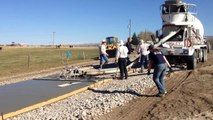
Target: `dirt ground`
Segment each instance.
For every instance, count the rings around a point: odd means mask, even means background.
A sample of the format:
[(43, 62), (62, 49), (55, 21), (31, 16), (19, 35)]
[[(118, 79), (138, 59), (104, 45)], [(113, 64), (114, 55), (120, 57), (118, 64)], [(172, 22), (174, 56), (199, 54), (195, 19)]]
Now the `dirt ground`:
[(173, 73), (166, 79), (166, 86), (168, 93), (162, 98), (157, 97), (153, 96), (156, 92), (156, 88), (151, 89), (147, 91), (144, 95), (130, 102), (124, 106), (116, 108), (111, 112), (107, 114), (98, 117), (97, 120), (155, 120), (178, 120), (182, 119), (193, 120), (213, 120), (213, 51), (208, 55), (208, 61), (204, 63), (199, 63), (198, 68), (192, 71), (181, 71)]

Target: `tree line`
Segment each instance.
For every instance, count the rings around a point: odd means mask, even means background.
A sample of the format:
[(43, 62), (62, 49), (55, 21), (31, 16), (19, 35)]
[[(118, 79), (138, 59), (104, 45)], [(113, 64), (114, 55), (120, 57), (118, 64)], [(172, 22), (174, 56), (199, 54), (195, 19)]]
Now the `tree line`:
[(140, 34), (136, 34), (134, 31), (132, 38), (132, 44), (137, 46), (140, 42), (141, 40), (145, 41), (143, 42), (152, 41), (151, 35), (155, 34), (153, 32), (145, 31), (143, 32), (138, 33)]

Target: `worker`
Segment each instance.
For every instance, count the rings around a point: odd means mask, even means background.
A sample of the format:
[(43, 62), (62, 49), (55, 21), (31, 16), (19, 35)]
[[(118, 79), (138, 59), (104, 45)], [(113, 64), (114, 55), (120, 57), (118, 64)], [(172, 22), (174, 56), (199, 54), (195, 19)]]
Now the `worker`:
[(128, 77), (127, 68), (127, 61), (128, 53), (128, 49), (125, 45), (124, 47), (124, 43), (123, 40), (120, 40), (118, 49), (117, 49), (115, 62), (119, 61), (118, 62), (118, 64), (120, 72), (120, 78), (122, 81), (125, 73), (125, 79), (129, 78)]
[(144, 68), (147, 68), (147, 64), (149, 51), (147, 50), (149, 46), (149, 44), (144, 43), (143, 39), (142, 41), (141, 39), (140, 44), (138, 51), (138, 54), (140, 54), (140, 58), (141, 68), (141, 73), (143, 73)]
[(102, 40), (102, 42), (100, 46), (99, 45), (100, 57), (100, 69), (102, 69), (103, 61), (104, 59), (105, 63), (103, 64), (107, 64), (108, 62), (108, 56), (107, 58), (108, 55), (106, 51), (106, 40)]
[(127, 39), (126, 47), (127, 47), (129, 52), (127, 53), (130, 54), (132, 53), (134, 49), (133, 49), (131, 44), (132, 40), (130, 37)]
[(167, 93), (165, 88), (165, 84), (164, 77), (166, 73), (167, 68), (167, 64), (169, 68), (171, 67), (165, 56), (163, 54), (159, 49), (153, 47), (155, 46), (151, 45), (150, 45), (148, 49), (149, 51), (150, 49), (149, 58), (148, 70), (147, 74), (150, 75), (150, 70), (153, 66), (154, 70), (153, 77), (153, 80), (157, 87), (159, 92), (158, 93), (156, 96), (162, 97)]
[(66, 58), (67, 58), (66, 62), (66, 66), (68, 66), (68, 62), (71, 57), (71, 50), (68, 50), (66, 53)]

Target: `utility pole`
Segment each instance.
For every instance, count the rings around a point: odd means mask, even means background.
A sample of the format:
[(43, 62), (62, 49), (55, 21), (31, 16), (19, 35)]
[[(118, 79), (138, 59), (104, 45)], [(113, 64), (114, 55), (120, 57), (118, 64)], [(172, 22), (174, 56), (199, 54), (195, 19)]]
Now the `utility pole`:
[(131, 38), (131, 25), (132, 27), (131, 23), (131, 19), (130, 18), (128, 26), (129, 32), (129, 38)]
[(54, 46), (55, 36), (55, 32), (53, 32), (53, 44)]

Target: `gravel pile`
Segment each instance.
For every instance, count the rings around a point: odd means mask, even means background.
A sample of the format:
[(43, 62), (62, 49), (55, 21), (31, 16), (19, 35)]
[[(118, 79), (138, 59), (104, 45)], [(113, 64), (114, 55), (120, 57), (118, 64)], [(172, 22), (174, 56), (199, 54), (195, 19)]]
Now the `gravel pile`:
[(154, 84), (152, 80), (151, 81), (151, 76), (143, 75), (139, 75), (141, 76), (136, 76), (128, 78), (128, 80), (114, 80), (111, 82), (105, 83), (101, 85), (97, 86), (86, 91), (75, 95), (65, 99), (57, 102), (31, 111), (17, 116), (13, 118), (7, 119), (8, 120), (64, 120), (62, 119), (69, 120), (78, 120), (93, 119), (101, 115), (111, 111), (113, 107), (114, 108), (119, 106), (123, 106), (123, 105), (131, 100), (136, 99), (140, 94), (141, 96), (144, 92), (145, 88), (149, 88), (154, 86)]

